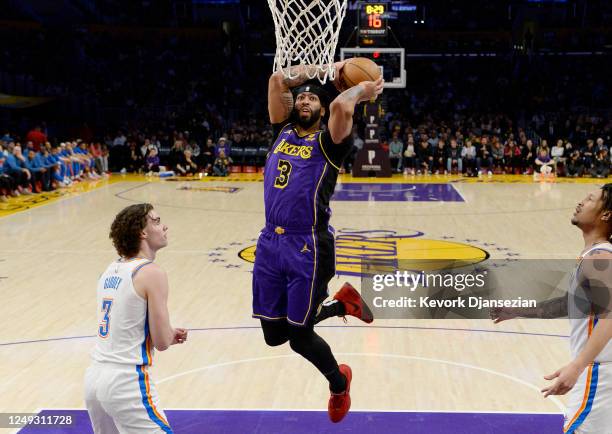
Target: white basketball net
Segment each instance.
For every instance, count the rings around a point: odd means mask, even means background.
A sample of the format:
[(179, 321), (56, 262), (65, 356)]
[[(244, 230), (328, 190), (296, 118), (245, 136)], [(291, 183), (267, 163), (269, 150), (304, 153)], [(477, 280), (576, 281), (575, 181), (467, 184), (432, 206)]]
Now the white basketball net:
[(292, 79), (297, 77), (296, 73), (292, 74), (291, 66), (303, 64), (316, 66), (308, 69), (307, 74), (310, 79), (317, 77), (324, 84), (328, 78), (333, 81), (335, 70), (333, 64), (340, 29), (347, 7), (347, 0), (267, 0), (275, 23), (276, 49), (273, 71), (282, 71), (284, 76)]

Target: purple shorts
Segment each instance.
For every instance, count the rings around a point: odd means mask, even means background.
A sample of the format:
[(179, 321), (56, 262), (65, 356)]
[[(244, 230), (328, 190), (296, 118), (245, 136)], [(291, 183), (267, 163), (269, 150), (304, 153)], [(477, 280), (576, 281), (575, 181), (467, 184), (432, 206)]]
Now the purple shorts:
[(286, 231), (280, 234), (268, 225), (260, 234), (256, 247), (252, 289), (253, 293), (253, 317), (271, 321), (285, 320), (294, 325), (301, 326), (310, 326), (320, 303), (328, 297), (327, 286), (328, 282), (335, 274), (335, 247), (334, 236), (330, 229), (315, 231)]

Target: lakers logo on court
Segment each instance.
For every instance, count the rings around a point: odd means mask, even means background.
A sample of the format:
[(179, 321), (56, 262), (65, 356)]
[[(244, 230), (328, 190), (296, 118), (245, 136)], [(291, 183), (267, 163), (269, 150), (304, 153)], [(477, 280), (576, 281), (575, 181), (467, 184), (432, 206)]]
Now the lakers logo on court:
[[(420, 265), (424, 269), (428, 268), (428, 262), (453, 268), (452, 262), (463, 264), (477, 264), (486, 260), (490, 257), (495, 257), (496, 262), (503, 265), (504, 262), (516, 260), (519, 254), (494, 242), (486, 242), (473, 238), (459, 238), (447, 235), (433, 236), (417, 230), (410, 231), (341, 229), (336, 231), (336, 274), (347, 276), (362, 276), (362, 267), (364, 263), (376, 266), (380, 270), (396, 270), (400, 260), (423, 261)], [(256, 246), (252, 244), (235, 242), (225, 247), (218, 247), (209, 254), (209, 261), (228, 268), (242, 268), (240, 262), (254, 263)], [(241, 261), (232, 260), (236, 251)], [(448, 264), (438, 260), (449, 259)]]

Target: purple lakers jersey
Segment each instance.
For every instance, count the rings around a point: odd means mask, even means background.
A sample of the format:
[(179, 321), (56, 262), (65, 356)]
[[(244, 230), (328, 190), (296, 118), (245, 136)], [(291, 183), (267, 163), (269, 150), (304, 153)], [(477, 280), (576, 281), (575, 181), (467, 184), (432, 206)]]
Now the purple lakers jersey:
[(353, 144), (348, 140), (340, 144), (333, 144), (329, 132), (320, 130), (304, 136), (298, 134), (292, 123), (288, 123), (278, 130), (278, 135), (269, 152), (265, 166), (264, 183), (264, 195), (266, 223), (288, 228), (304, 229), (312, 227), (321, 228), (327, 227), (331, 213), (329, 206), (329, 202), (334, 190), (340, 165)]

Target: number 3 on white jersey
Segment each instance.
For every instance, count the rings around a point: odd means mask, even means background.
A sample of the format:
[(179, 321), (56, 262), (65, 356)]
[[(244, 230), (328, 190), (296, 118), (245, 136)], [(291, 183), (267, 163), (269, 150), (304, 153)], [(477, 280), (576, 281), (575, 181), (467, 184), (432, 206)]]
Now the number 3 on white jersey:
[(102, 338), (107, 338), (109, 334), (109, 330), (110, 326), (109, 322), (110, 320), (110, 313), (113, 301), (113, 298), (104, 298), (102, 302), (102, 306), (101, 310), (104, 314), (102, 321), (99, 325), (98, 335)]

